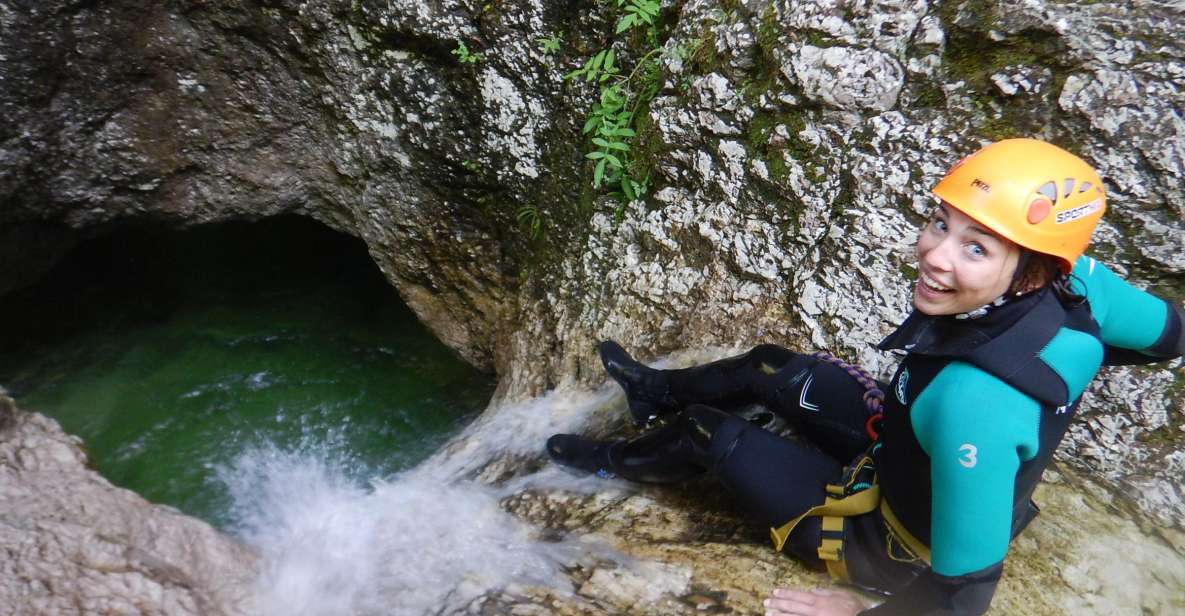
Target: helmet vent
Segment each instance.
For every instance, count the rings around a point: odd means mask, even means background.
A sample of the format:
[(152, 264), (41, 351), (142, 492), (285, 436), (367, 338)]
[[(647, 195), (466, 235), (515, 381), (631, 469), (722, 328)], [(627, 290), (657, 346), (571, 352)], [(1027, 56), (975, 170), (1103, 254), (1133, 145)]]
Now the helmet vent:
[(1047, 197), (1051, 202), (1055, 202), (1058, 198), (1057, 186), (1052, 180), (1042, 185), (1037, 191), (1039, 193)]
[(1079, 193), (1085, 192), (1091, 188), (1092, 186), (1093, 185), (1089, 182), (1083, 182), (1081, 186), (1079, 188)]
[(1070, 196), (1076, 183), (1074, 178), (1066, 178), (1063, 182), (1063, 196), (1066, 197)]

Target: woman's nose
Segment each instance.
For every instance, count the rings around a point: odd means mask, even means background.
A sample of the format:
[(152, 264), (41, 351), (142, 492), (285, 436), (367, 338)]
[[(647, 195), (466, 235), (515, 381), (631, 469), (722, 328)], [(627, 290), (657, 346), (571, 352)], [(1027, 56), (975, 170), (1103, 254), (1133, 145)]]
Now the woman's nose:
[(946, 271), (950, 269), (952, 261), (951, 258), (951, 243), (948, 238), (944, 238), (943, 240), (925, 250), (921, 255), (921, 259), (924, 264), (935, 270)]

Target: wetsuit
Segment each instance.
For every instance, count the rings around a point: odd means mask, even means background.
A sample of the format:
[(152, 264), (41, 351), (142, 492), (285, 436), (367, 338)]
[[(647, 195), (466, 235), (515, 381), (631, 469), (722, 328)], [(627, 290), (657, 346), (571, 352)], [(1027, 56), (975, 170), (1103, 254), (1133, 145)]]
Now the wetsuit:
[(1121, 349), (1138, 351), (1147, 363), (1181, 355), (1181, 311), (1127, 284), (1094, 259), (1083, 257), (1077, 263), (1072, 276), (1074, 291), (1086, 297), (1085, 303), (1065, 305), (1048, 289), (1002, 305), (978, 321), (928, 317), (915, 313), (880, 348), (908, 351), (888, 389), (882, 444), (877, 457), (882, 497), (904, 527), (931, 550), (931, 566), (871, 614), (980, 614), (988, 609), (1010, 540), (1030, 517), (1030, 496), (1076, 411), (1083, 393), (1108, 354), (1120, 355), (1129, 361), (1138, 357)]
[[(1009, 542), (1033, 514), (1029, 498), (1075, 413), (1082, 393), (1105, 359), (1117, 363), (1150, 362), (1181, 355), (1185, 342), (1180, 309), (1127, 284), (1095, 260), (1083, 257), (1073, 272), (1074, 290), (1087, 298), (1078, 304), (1062, 302), (1049, 288), (1007, 301), (976, 320), (914, 314), (880, 346), (907, 352), (888, 387), (880, 445), (875, 449), (883, 502), (905, 531), (929, 549), (931, 564), (898, 545), (886, 545), (886, 514), (880, 510), (845, 520), (844, 556), (853, 583), (892, 594), (886, 602), (865, 614), (981, 614), (988, 608)], [(763, 521), (775, 528), (823, 501), (825, 485), (838, 481), (844, 465), (870, 444), (863, 431), (867, 414), (862, 399), (865, 389), (840, 367), (768, 344), (741, 356), (698, 367), (667, 372), (671, 397), (686, 408), (663, 428), (626, 445), (615, 457), (626, 478), (662, 480), (707, 468)], [(794, 424), (813, 445), (779, 436), (709, 406), (732, 408), (758, 401)], [(818, 562), (820, 521), (809, 516), (791, 532), (786, 549), (807, 562)]]

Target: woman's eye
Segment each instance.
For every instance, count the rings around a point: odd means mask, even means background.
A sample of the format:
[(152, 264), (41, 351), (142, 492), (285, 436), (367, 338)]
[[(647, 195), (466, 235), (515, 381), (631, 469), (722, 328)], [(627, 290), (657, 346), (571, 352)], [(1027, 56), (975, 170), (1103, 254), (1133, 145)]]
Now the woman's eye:
[(979, 257), (986, 256), (987, 252), (982, 245), (975, 243), (968, 245), (967, 250), (969, 254)]
[(946, 221), (940, 218), (931, 218), (931, 224), (936, 230), (940, 231), (944, 231), (947, 229), (947, 225)]

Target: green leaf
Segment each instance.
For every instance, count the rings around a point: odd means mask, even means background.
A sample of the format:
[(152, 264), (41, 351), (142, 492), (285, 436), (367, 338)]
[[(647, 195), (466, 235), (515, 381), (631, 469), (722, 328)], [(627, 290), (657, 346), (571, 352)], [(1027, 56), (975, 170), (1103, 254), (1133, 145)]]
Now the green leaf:
[(633, 181), (627, 177), (623, 179), (621, 186), (627, 198), (631, 201), (635, 200), (637, 197), (636, 193), (632, 185)]
[(600, 151), (594, 151), (586, 154), (586, 158), (594, 160), (602, 159), (609, 155), (604, 152)]
[(615, 34), (619, 34), (631, 28), (636, 22), (637, 16), (633, 14), (629, 14), (622, 18), (618, 23), (615, 30)]
[(608, 71), (612, 71), (615, 57), (615, 53), (613, 49), (609, 48), (607, 51), (603, 67), (603, 70)]
[(604, 176), (606, 160), (602, 159), (604, 160), (599, 161), (594, 171), (594, 188), (600, 188), (601, 183)]
[(631, 137), (635, 137), (636, 133), (633, 129), (627, 128), (615, 128), (613, 132), (613, 136)]
[(602, 116), (598, 115), (590, 115), (585, 124), (582, 130), (582, 134), (586, 134), (596, 129), (602, 125)]
[(627, 99), (622, 95), (618, 86), (615, 85), (602, 90), (600, 103), (604, 108), (615, 110), (620, 109), (625, 103)]
[(614, 169), (621, 169), (623, 166), (620, 160), (616, 157), (611, 154), (605, 153), (603, 158), (601, 162), (607, 162), (612, 165)]

